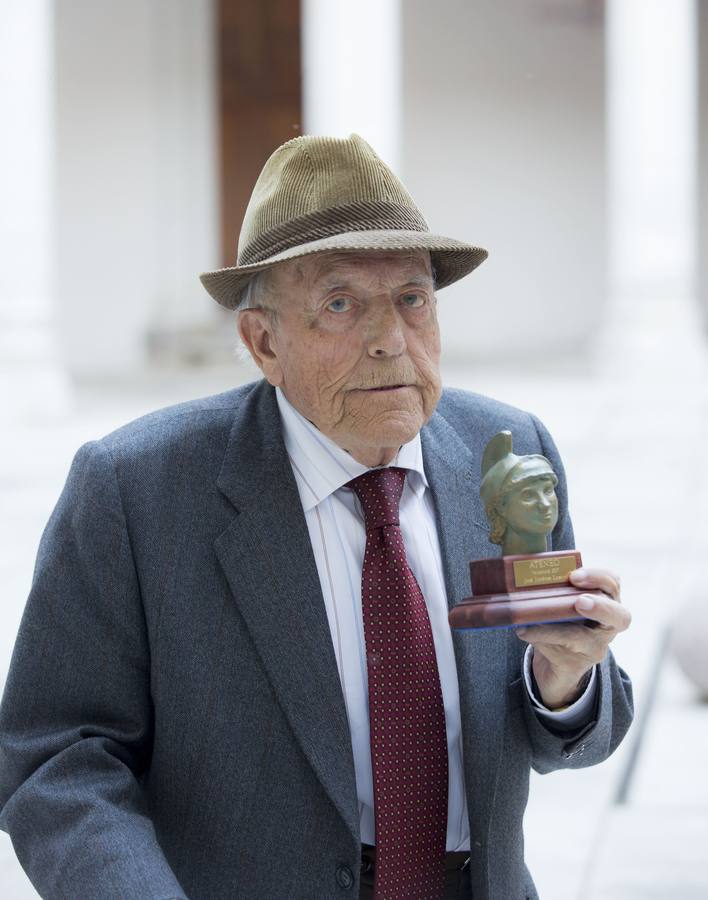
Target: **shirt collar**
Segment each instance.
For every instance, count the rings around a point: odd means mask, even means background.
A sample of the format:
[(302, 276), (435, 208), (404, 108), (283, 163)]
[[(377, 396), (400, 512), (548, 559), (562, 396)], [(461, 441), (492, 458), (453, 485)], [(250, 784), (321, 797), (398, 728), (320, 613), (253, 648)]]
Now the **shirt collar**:
[[(350, 453), (337, 445), (293, 407), (280, 388), (275, 388), (276, 397), (283, 426), (284, 442), (292, 464), (304, 512), (312, 509), (349, 481), (370, 469), (353, 459)], [(410, 471), (407, 482), (414, 493), (420, 497), (428, 485), (424, 470), (421, 441), (419, 432), (412, 440), (402, 445), (394, 458), (388, 465), (401, 467)]]

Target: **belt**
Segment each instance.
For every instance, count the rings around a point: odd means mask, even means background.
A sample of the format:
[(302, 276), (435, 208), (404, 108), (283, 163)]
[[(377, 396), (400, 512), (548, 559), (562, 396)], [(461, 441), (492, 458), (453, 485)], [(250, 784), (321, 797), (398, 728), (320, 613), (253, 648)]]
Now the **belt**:
[[(444, 865), (445, 871), (462, 871), (468, 867), (470, 860), (470, 856), (468, 851), (451, 851), (445, 853)], [(362, 844), (361, 865), (362, 874), (371, 875), (375, 871), (376, 853), (376, 849), (373, 845)]]

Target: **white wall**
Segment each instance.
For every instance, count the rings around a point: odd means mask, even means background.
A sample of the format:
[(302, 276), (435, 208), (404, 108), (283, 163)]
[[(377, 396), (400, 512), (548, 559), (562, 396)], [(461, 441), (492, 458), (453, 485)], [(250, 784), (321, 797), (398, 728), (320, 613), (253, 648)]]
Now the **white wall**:
[(440, 310), (446, 358), (472, 361), (493, 356), (539, 359), (574, 353), (591, 339), (601, 320), (605, 296), (605, 138), (603, 21), (584, 0), (532, 3), (527, 0), (436, 0), (407, 0), (403, 5), (403, 98), (402, 177), (434, 230), (484, 246), (491, 252), (488, 260), (470, 277), (440, 293)]
[(56, 0), (56, 186), (57, 301), (64, 361), (72, 374), (125, 372), (146, 362), (147, 334), (152, 330), (170, 330), (211, 321), (217, 312), (198, 282), (198, 272), (218, 265), (216, 172), (217, 168), (214, 90), (215, 41), (211, 0), (91, 0)]

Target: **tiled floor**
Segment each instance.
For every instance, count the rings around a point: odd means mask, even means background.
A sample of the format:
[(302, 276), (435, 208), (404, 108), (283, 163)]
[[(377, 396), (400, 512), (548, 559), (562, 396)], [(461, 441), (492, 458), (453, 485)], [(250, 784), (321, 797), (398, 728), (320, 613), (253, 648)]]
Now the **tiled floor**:
[[(708, 552), (708, 347), (701, 345), (689, 307), (677, 301), (654, 301), (637, 313), (632, 303), (621, 309), (594, 365), (563, 366), (546, 363), (521, 371), (447, 368), (446, 382), (480, 391), (537, 412), (553, 432), (566, 463), (577, 542), (586, 563), (611, 567), (622, 574), (625, 601), (635, 616), (631, 629), (615, 641), (615, 654), (634, 679), (638, 721), (613, 759), (592, 769), (534, 777), (526, 820), (527, 858), (544, 900), (693, 900), (708, 895), (708, 703), (702, 703), (665, 648), (665, 629), (687, 599), (708, 600), (704, 576)], [(76, 406), (42, 417), (18, 413), (0, 449), (0, 546), (3, 552), (0, 573), (5, 589), (0, 632), (0, 683), (5, 676), (41, 530), (60, 489), (72, 455), (78, 445), (153, 407), (223, 389), (250, 376), (246, 370), (169, 374), (119, 386), (95, 385), (80, 392)], [(36, 897), (13, 854), (8, 837), (0, 833), (0, 896), (5, 900)], [(625, 803), (615, 803), (622, 783), (628, 785)], [(695, 638), (708, 647), (708, 633)]]

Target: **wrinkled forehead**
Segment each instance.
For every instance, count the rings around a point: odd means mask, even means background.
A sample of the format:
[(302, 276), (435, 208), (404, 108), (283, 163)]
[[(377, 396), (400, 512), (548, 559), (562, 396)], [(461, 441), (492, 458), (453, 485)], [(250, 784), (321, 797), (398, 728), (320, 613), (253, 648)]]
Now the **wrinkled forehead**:
[(280, 276), (286, 280), (295, 281), (310, 288), (328, 288), (351, 284), (383, 281), (404, 284), (417, 284), (430, 285), (432, 273), (429, 251), (401, 251), (397, 252), (331, 252), (315, 254), (290, 261), (282, 266)]

